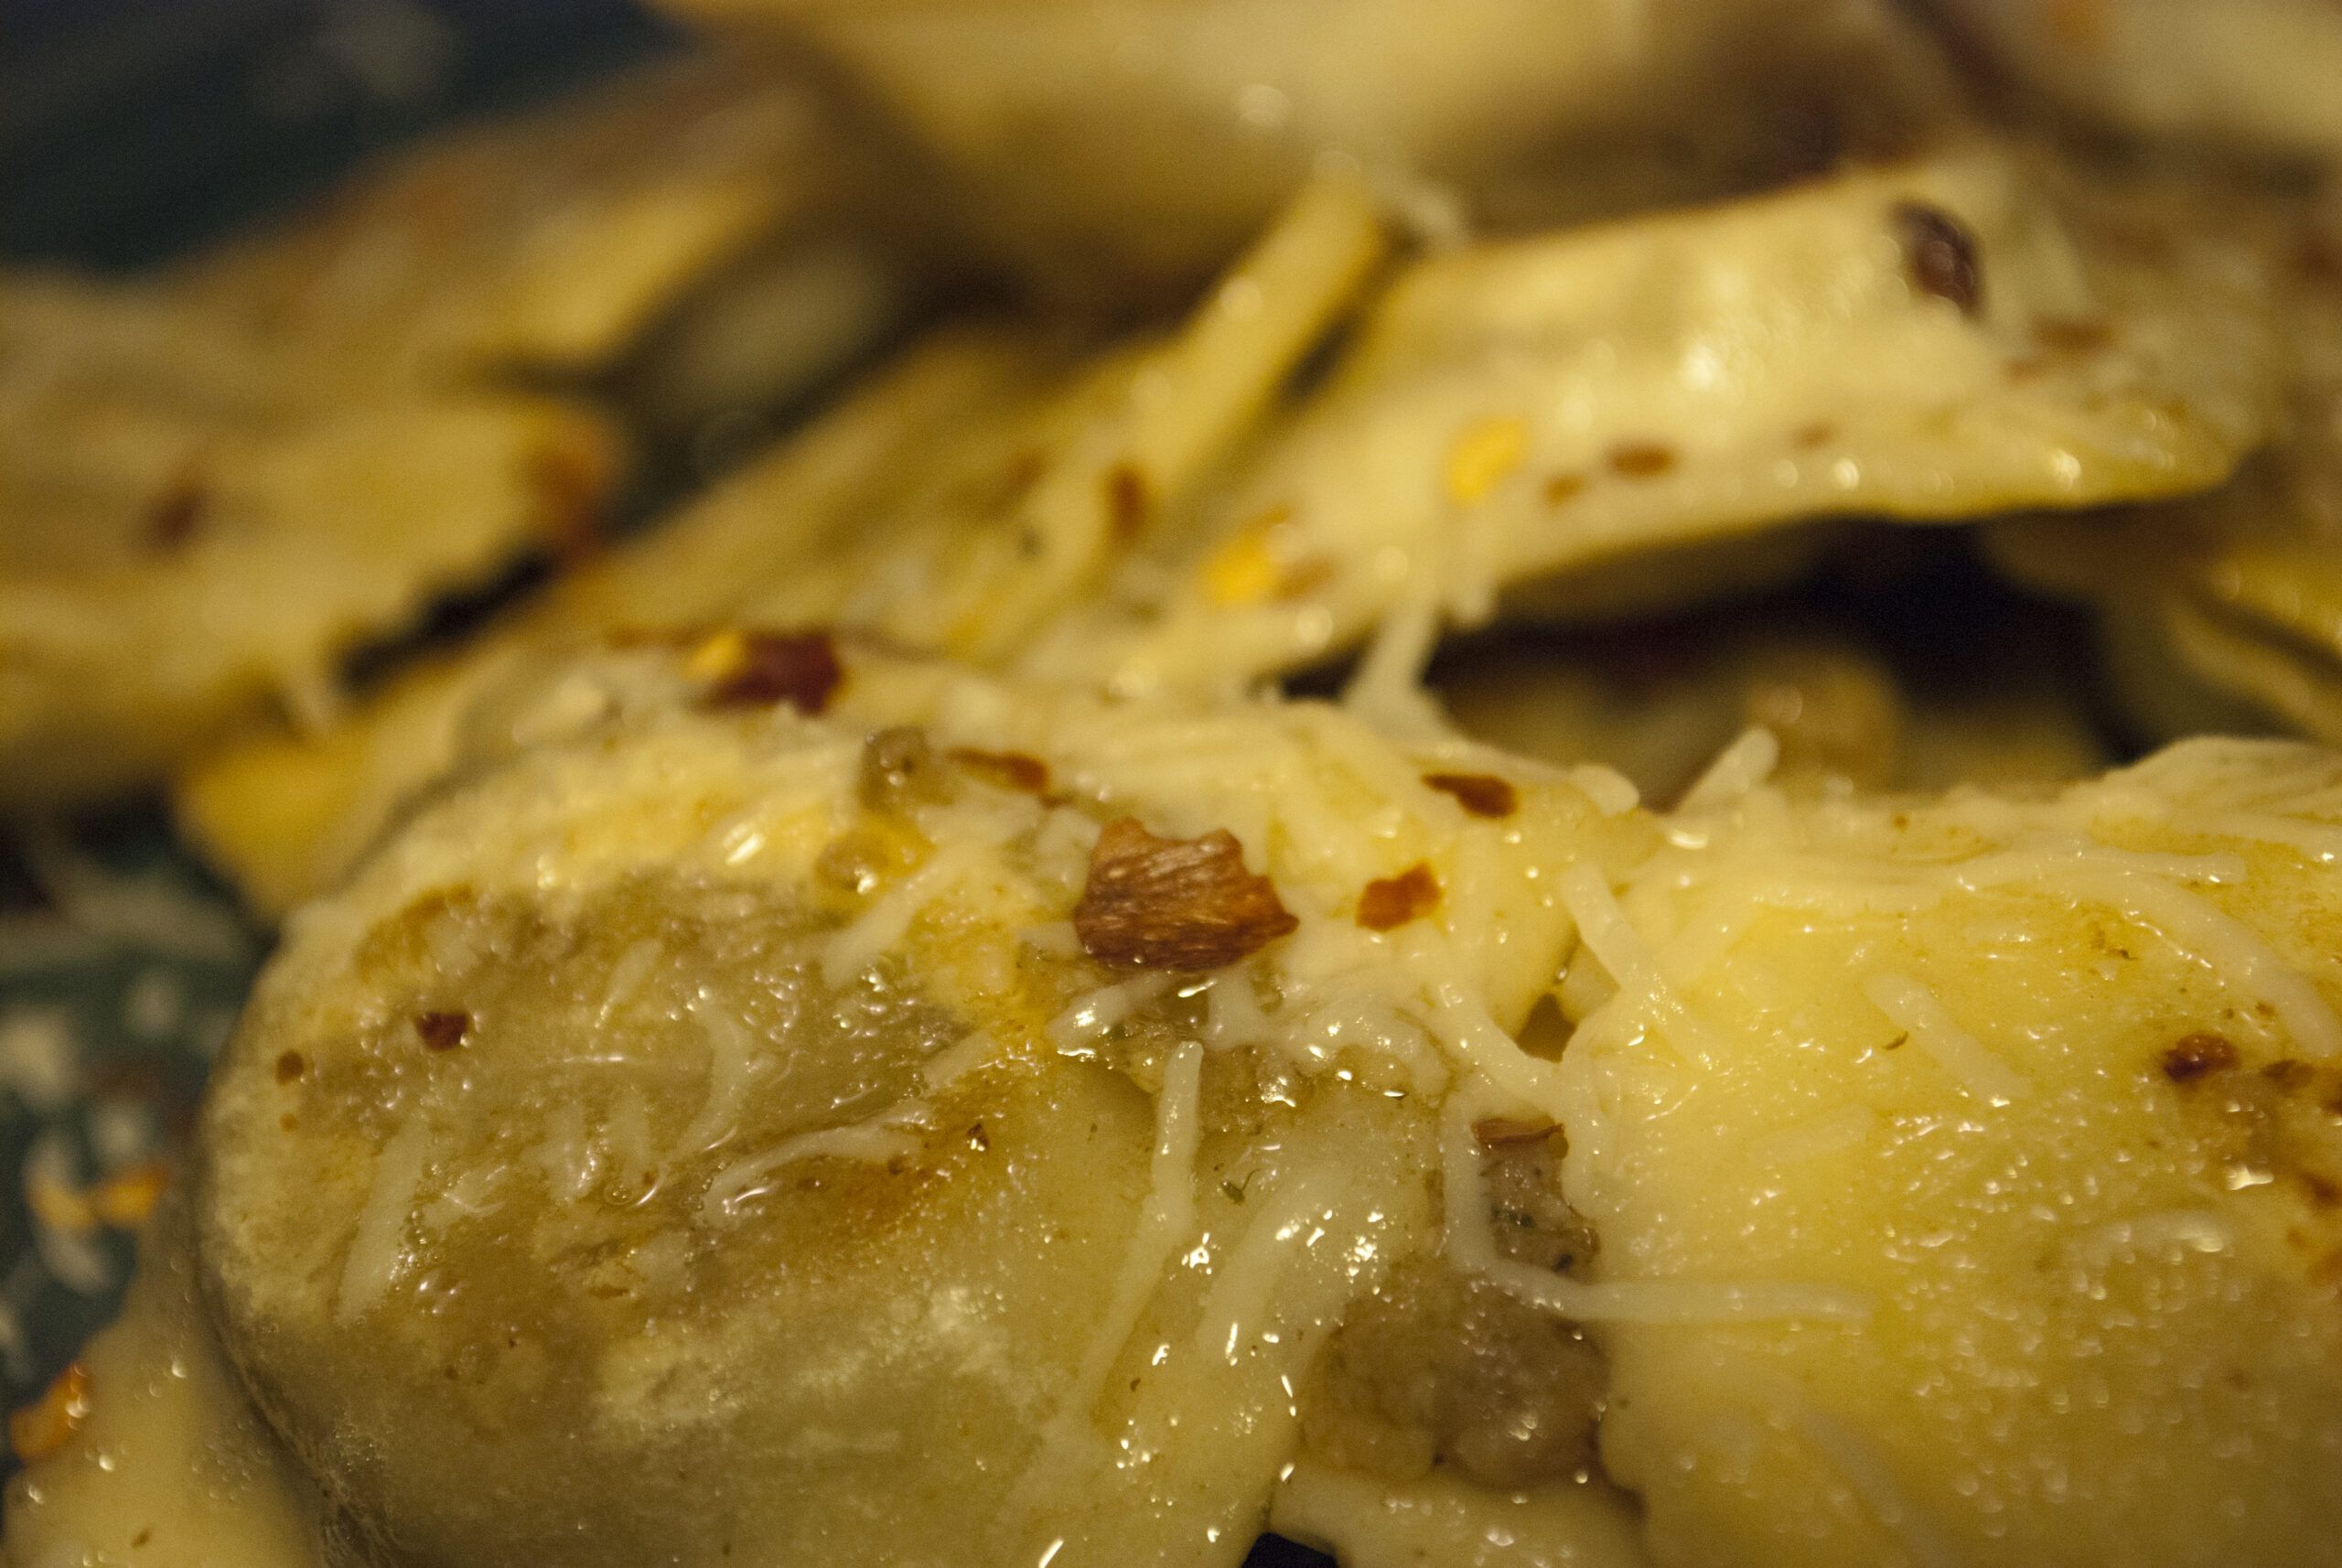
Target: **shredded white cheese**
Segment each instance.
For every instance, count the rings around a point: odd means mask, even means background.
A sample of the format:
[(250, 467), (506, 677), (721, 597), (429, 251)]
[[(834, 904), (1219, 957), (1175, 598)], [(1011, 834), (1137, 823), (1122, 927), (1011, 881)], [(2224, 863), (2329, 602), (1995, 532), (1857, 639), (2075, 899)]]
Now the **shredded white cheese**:
[(1203, 1048), (1189, 1041), (1176, 1048), (1165, 1065), (1163, 1088), (1157, 1101), (1155, 1138), (1150, 1166), (1148, 1197), (1109, 1299), (1065, 1396), (1043, 1436), (1043, 1453), (1032, 1469), (1036, 1476), (1079, 1437), (1145, 1306), (1196, 1220), (1195, 1164), (1200, 1135), (1198, 1109)]
[(1519, 1299), (1577, 1322), (1691, 1326), (1766, 1321), (1810, 1321), (1864, 1325), (1875, 1315), (1875, 1302), (1864, 1293), (1819, 1283), (1769, 1281), (1724, 1282), (1671, 1278), (1585, 1282), (1519, 1262), (1499, 1260), (1486, 1270), (1490, 1280)]
[(2030, 1081), (1955, 1022), (1938, 998), (1917, 981), (1899, 973), (1873, 976), (1863, 987), (1865, 996), (1899, 1028), (1910, 1036), (1910, 1042), (1950, 1074), (1969, 1095), (1997, 1109), (2028, 1097)]
[(346, 1255), (337, 1298), (337, 1317), (345, 1325), (353, 1325), (386, 1297), (406, 1262), (405, 1234), (428, 1164), (432, 1133), (427, 1119), (418, 1113), (405, 1120), (377, 1155), (368, 1196), (360, 1212)]
[(764, 1152), (732, 1163), (714, 1174), (699, 1206), (702, 1222), (714, 1224), (735, 1218), (746, 1203), (772, 1190), (772, 1179), (788, 1165), (809, 1159), (828, 1158), (882, 1166), (914, 1156), (921, 1147), (921, 1140), (901, 1124), (919, 1111), (914, 1102), (862, 1122), (794, 1134)]
[(1199, 1312), (1195, 1339), (1199, 1349), (1234, 1365), (1248, 1344), (1268, 1333), (1277, 1283), (1296, 1251), (1308, 1250), (1325, 1236), (1334, 1182), (1326, 1171), (1313, 1168), (1284, 1175), (1241, 1238), (1222, 1262)]
[[(1630, 924), (1599, 868), (1583, 862), (1567, 869), (1558, 880), (1558, 895), (1577, 926), (1580, 939), (1616, 983), (1619, 991), (1600, 1011), (1624, 1026), (1649, 1013), (1685, 1052), (1703, 1061), (1715, 1060), (1715, 1048), (1706, 1028), (1671, 987), (1654, 955)], [(1597, 1021), (1590, 1017), (1582, 1027), (1595, 1029)]]
[(1726, 746), (1685, 792), (1679, 808), (1682, 813), (1694, 816), (1722, 811), (1737, 802), (1767, 781), (1779, 763), (1780, 746), (1771, 730), (1761, 725), (1749, 728)]
[(2238, 1240), (2233, 1223), (2225, 1215), (2210, 1208), (2185, 1208), (2134, 1215), (2111, 1221), (2073, 1240), (2068, 1254), (2078, 1265), (2100, 1271), (2120, 1258), (2180, 1252), (2216, 1254), (2233, 1251)]

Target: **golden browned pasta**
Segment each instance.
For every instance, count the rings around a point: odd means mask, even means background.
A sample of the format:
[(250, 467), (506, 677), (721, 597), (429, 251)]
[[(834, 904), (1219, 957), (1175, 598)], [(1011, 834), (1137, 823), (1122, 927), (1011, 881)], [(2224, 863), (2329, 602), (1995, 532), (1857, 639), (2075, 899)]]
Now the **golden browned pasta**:
[[(1632, 813), (1461, 741), (1410, 753), (1321, 704), (1157, 708), (1015, 686), (819, 639), (721, 633), (699, 648), (618, 654), (553, 679), (467, 772), (335, 896), (303, 911), (212, 1087), (196, 1196), (199, 1256), (224, 1343), (275, 1429), (382, 1550), (434, 1562), (787, 1562), (810, 1540), (834, 1562), (1027, 1562), (1047, 1552), (1235, 1563), (1297, 1441), (1293, 1389), (1347, 1304), (1403, 1263), (1436, 1281), (1444, 1103), (1527, 1118), (1554, 1073), (1510, 1041), (1559, 960), (1570, 925), (1551, 881), (1579, 857), (1648, 833)], [(1413, 876), (1431, 890), (1396, 919), (1368, 918), (1375, 883)], [(1552, 1394), (1582, 1428), (1592, 1410), (1577, 1382)], [(567, 1434), (538, 1464), (523, 1432)]]

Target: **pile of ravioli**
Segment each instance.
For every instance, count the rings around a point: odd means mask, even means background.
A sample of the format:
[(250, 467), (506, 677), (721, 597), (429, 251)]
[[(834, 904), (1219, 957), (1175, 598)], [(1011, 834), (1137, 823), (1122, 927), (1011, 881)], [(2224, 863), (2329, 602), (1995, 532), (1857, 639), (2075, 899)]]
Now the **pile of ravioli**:
[[(1359, 1568), (2322, 1564), (2342, 1539), (2342, 16), (2311, 0), (1623, 5), (1296, 0), (1085, 6), (697, 0), (702, 52), (532, 119), (476, 128), (362, 175), (328, 210), (145, 279), (0, 278), (0, 810), (28, 817), (160, 788), (189, 843), (281, 933), (148, 1234), (130, 1305), (33, 1419), (5, 1539), (23, 1568), (1241, 1564), (1270, 1532)], [(811, 412), (632, 530), (597, 528), (676, 431), (738, 435), (747, 408)], [(1840, 616), (1848, 580), (1933, 581), (1950, 559), (1960, 596), (1896, 659)], [(432, 630), (532, 557), (548, 580)]]

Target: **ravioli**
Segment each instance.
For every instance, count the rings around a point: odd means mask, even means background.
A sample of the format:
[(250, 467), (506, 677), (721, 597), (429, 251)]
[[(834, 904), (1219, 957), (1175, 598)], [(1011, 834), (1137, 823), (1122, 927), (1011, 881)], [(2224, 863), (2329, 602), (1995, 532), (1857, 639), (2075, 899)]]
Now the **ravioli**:
[(2201, 498), (2043, 527), (2029, 520), (1996, 525), (1989, 534), (1994, 556), (2016, 580), (2043, 591), (2094, 603), (2107, 619), (2118, 663), (2175, 673), (2210, 698), (2173, 712), (2159, 697), (2160, 674), (2122, 685), (2151, 733), (2275, 724), (2330, 741), (2342, 740), (2342, 580), (2331, 560), (2342, 529), (2342, 285), (2326, 260), (2337, 216), (2330, 199), (2304, 210), (2277, 199), (2223, 209), (2221, 220), (2272, 258), (2278, 311), (2286, 327), (2285, 415), (2278, 440), (2228, 485)]
[[(858, 354), (892, 326), (908, 281), (898, 272), (869, 272), (876, 295), (850, 297), (833, 276), (857, 168), (801, 81), (715, 58), (692, 55), (634, 75), (593, 100), (437, 139), (360, 175), (317, 212), (134, 282), (102, 284), (16, 274), (0, 281), (0, 808), (44, 807), (139, 786), (284, 693), (295, 717), (316, 729), (338, 707), (343, 656), (404, 633), (444, 596), (489, 585), (526, 555), (586, 546), (622, 469), (623, 441), (601, 413), (516, 390), (631, 369), (641, 403), (684, 420), (710, 396), (783, 400)], [(729, 328), (759, 347), (752, 370), (691, 357), (693, 318), (670, 320), (689, 291), (722, 274), (742, 292), (761, 265), (761, 316), (730, 292)], [(820, 295), (819, 329), (777, 319), (774, 293)]]
[(1851, 151), (1897, 145), (1952, 112), (1949, 79), (1928, 41), (1891, 7), (1864, 0), (1818, 7), (1793, 0), (1632, 1), (1586, 14), (1533, 0), (1463, 0), (1432, 16), (1408, 0), (1240, 0), (1206, 6), (1153, 0), (1101, 8), (993, 4), (824, 5), (796, 0), (672, 0), (669, 9), (739, 36), (812, 50), (943, 172), (955, 216), (981, 241), (1066, 293), (1155, 292), (1188, 286), (1222, 263), (1330, 157), (1360, 168), (1434, 231), (1531, 226), (1715, 195), (1805, 173)]
[(2077, 690), (2039, 639), (2001, 625), (1975, 628), (1993, 654), (1990, 670), (1956, 668), (1975, 661), (1944, 651), (1934, 682), (1918, 686), (1878, 650), (1844, 635), (1746, 615), (1714, 625), (1674, 624), (1570, 639), (1510, 638), (1445, 657), (1430, 674), (1434, 692), (1462, 729), (1487, 742), (1560, 766), (1595, 762), (1619, 769), (1653, 802), (1680, 800), (1717, 755), (1751, 726), (1765, 726), (1778, 748), (1775, 777), (1804, 792), (1836, 789), (1938, 790), (1963, 782), (2012, 790), (2071, 781), (2098, 771), (2109, 759)]
[[(1384, 255), (1389, 238), (1378, 206), (1359, 181), (1337, 174), (1306, 187), (1169, 337), (1133, 342), (1092, 359), (1032, 397), (1013, 402), (966, 446), (934, 464), (921, 489), (846, 549), (744, 605), (746, 615), (773, 624), (835, 622), (875, 631), (910, 646), (989, 664), (1023, 654), (1050, 620), (1095, 597), (1112, 572), (1149, 540), (1186, 537), (1220, 470), (1272, 415), (1288, 378), (1355, 306)], [(1053, 655), (1046, 650), (1033, 660), (1047, 671)]]
[(2342, 16), (2321, 0), (1930, 0), (1932, 6), (1994, 67), (2084, 120), (2136, 135), (2189, 140), (2272, 156), (2332, 158), (2342, 152), (2342, 108), (2331, 88), (2342, 70)]
[(582, 100), (435, 138), (359, 175), (314, 211), (178, 265), (162, 285), (195, 307), (295, 343), (333, 379), (444, 380), (518, 370), (579, 375), (607, 369), (691, 288), (785, 230), (837, 206), (836, 182), (851, 179), (861, 161), (833, 132), (808, 88), (793, 77), (712, 55), (692, 53), (633, 73)]
[(745, 465), (642, 537), (624, 542), (553, 585), (544, 596), (463, 650), (405, 672), (333, 724), (302, 733), (265, 725), (209, 750), (177, 778), (173, 802), (182, 829), (259, 912), (276, 916), (336, 883), (404, 807), (457, 763), (467, 706), (511, 671), (607, 638), (677, 636), (716, 621), (762, 584), (785, 575), (894, 502), (933, 449), (959, 440), (1001, 400), (1019, 397), (1057, 367), (1057, 355), (1029, 336), (991, 331), (946, 331), (912, 350), (798, 435)]
[(1564, 1054), (1567, 1194), (1602, 1236), (1593, 1289), (1617, 1292), (1621, 1316), (1597, 1328), (1612, 1367), (1604, 1463), (1642, 1499), (1651, 1555), (1663, 1563), (2304, 1563), (2325, 1560), (2342, 1514), (2342, 1328), (2335, 1296), (2342, 1149), (2333, 1109), (2342, 1043), (2332, 874), (2342, 768), (2331, 753), (2285, 743), (2205, 739), (2030, 806), (1982, 795), (1789, 808), (1769, 786), (1674, 825), (1672, 847), (1623, 880), (1615, 923), (1592, 926), (1564, 988), (1585, 1015)]
[(2280, 378), (2269, 291), (2251, 249), (2137, 226), (2100, 229), (2053, 174), (2008, 149), (1982, 144), (1910, 165), (1864, 170), (1746, 202), (1462, 252), (1420, 263), (1380, 300), (1330, 382), (1235, 484), (1209, 530), (1189, 532), (1128, 573), (1128, 626), (1098, 633), (1117, 685), (1131, 690), (1287, 669), (1336, 654), (1393, 614), (1411, 626), (1484, 622), (1520, 588), (1638, 553), (1746, 536), (1820, 515), (1942, 521), (2024, 507), (2074, 507), (2189, 492), (2216, 485), (2273, 429)]
[(189, 749), (278, 699), (302, 718), (321, 723), (338, 700), (340, 659), (355, 647), (403, 631), (440, 596), (492, 583), (517, 556), (566, 547), (590, 528), (621, 465), (619, 438), (601, 417), (567, 403), (489, 391), (414, 391), (347, 401), (317, 397), (260, 340), (138, 294), (41, 282), (0, 290), (0, 810), (44, 806), (145, 783)]
[[(1547, 1078), (1510, 1040), (1559, 961), (1571, 928), (1549, 878), (1649, 832), (1635, 817), (1458, 741), (1409, 754), (1321, 704), (1161, 709), (1015, 686), (817, 639), (736, 635), (696, 650), (613, 654), (548, 682), (527, 745), (493, 744), (338, 893), (300, 914), (217, 1074), (201, 1132), (198, 1251), (223, 1341), (272, 1423), (387, 1561), (640, 1563), (927, 1562), (1239, 1561), (1296, 1441), (1292, 1393), (1327, 1328), (1399, 1260), (1436, 1252), (1444, 1106)], [(526, 1439), (549, 1428), (570, 1434), (557, 1455)]]

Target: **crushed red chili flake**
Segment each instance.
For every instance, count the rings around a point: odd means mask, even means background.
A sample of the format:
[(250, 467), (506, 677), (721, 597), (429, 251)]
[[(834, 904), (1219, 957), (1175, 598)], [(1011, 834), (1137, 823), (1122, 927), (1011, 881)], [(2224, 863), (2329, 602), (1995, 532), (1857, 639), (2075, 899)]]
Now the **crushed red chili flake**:
[(1493, 1117), (1475, 1121), (1472, 1130), (1475, 1137), (1481, 1144), (1492, 1146), (1531, 1142), (1547, 1138), (1555, 1131), (1556, 1124), (1549, 1120), (1531, 1121), (1499, 1117)]
[(198, 474), (182, 472), (149, 506), (145, 519), (145, 537), (153, 548), (174, 553), (192, 541), (200, 529), (209, 505), (209, 492)]
[(169, 1166), (161, 1159), (150, 1159), (122, 1169), (92, 1187), (87, 1195), (91, 1215), (100, 1224), (119, 1230), (133, 1230), (152, 1215), (169, 1182)]
[(1518, 809), (1518, 789), (1508, 780), (1493, 775), (1447, 773), (1424, 774), (1422, 780), (1427, 787), (1453, 797), (1470, 815), (1499, 820), (1512, 815)]
[(1657, 478), (1669, 472), (1676, 466), (1677, 456), (1673, 449), (1662, 444), (1644, 442), (1630, 442), (1617, 445), (1610, 449), (1606, 460), (1610, 469), (1623, 477), (1639, 478)]
[(90, 1376), (86, 1366), (78, 1359), (68, 1366), (35, 1403), (11, 1412), (8, 1422), (9, 1443), (20, 1463), (33, 1464), (59, 1451), (73, 1438), (85, 1422), (90, 1409)]
[(1050, 773), (1047, 765), (1040, 759), (1020, 752), (996, 752), (965, 746), (951, 748), (946, 754), (951, 761), (1004, 789), (1043, 797), (1049, 791)]
[(306, 1069), (306, 1059), (299, 1051), (286, 1050), (278, 1057), (274, 1068), (274, 1078), (279, 1084), (290, 1084), (303, 1078)]
[(2233, 1068), (2238, 1062), (2238, 1049), (2228, 1038), (2216, 1033), (2199, 1032), (2185, 1036), (2162, 1053), (2161, 1065), (2165, 1077), (2175, 1083), (2187, 1084), (2216, 1071)]
[(1143, 532), (1153, 511), (1152, 491), (1144, 473), (1131, 463), (1120, 463), (1110, 469), (1102, 480), (1110, 520), (1115, 537), (1127, 540)]
[(1922, 202), (1909, 201), (1897, 204), (1891, 212), (1894, 228), (1904, 252), (1907, 274), (1914, 287), (1954, 305), (1965, 317), (1974, 317), (1981, 313), (1984, 295), (1978, 246), (1972, 235), (1956, 218), (1938, 208)]
[(472, 1019), (469, 1014), (462, 1011), (427, 1011), (416, 1015), (413, 1020), (414, 1031), (427, 1049), (436, 1052), (451, 1051), (463, 1044), (471, 1028)]
[(1296, 929), (1298, 921), (1283, 905), (1271, 881), (1246, 869), (1240, 843), (1224, 828), (1187, 841), (1156, 837), (1134, 819), (1123, 818), (1107, 824), (1092, 852), (1084, 889), (1071, 918), (1084, 951), (1104, 962), (1182, 972), (1214, 970), (1237, 961)]
[(714, 676), (703, 699), (703, 706), (713, 709), (767, 707), (785, 703), (809, 715), (823, 712), (843, 679), (843, 671), (829, 633), (817, 631), (803, 633), (751, 632), (737, 634), (737, 650), (727, 649), (726, 667)]
[(1371, 930), (1389, 930), (1406, 924), (1436, 908), (1442, 897), (1442, 887), (1429, 865), (1419, 861), (1395, 877), (1373, 879), (1365, 886), (1359, 899), (1356, 918), (1357, 925)]

